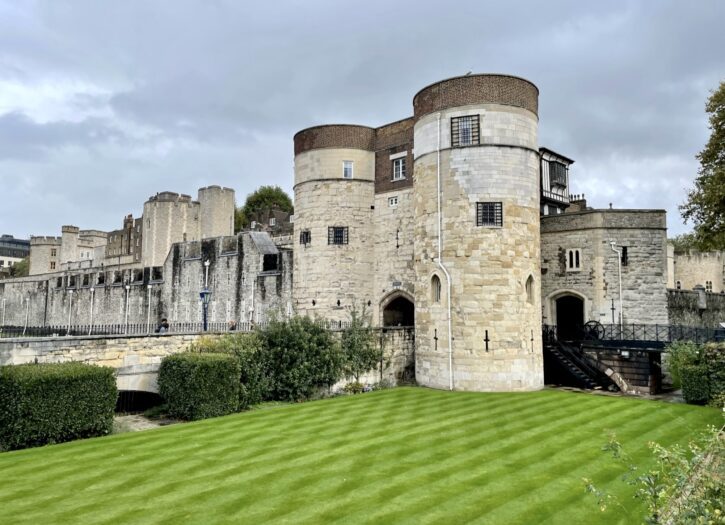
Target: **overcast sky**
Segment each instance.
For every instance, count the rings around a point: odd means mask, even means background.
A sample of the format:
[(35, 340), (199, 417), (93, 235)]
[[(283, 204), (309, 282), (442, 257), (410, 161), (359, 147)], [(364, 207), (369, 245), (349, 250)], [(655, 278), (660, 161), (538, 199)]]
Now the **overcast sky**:
[(363, 2), (323, 1), (278, 2), (204, 1), (37, 1), (0, 0), (0, 232), (19, 236), (59, 234), (62, 223), (103, 230), (119, 229), (126, 213), (140, 214), (146, 198), (165, 189), (195, 195), (197, 188), (214, 183), (235, 188), (238, 204), (260, 184), (278, 184), (291, 193), (293, 180), (293, 133), (314, 124), (343, 122), (377, 126), (412, 115), (412, 95), (431, 82), (470, 71), (510, 73), (532, 80), (540, 89), (540, 143), (576, 160), (571, 172), (572, 192), (585, 194), (593, 207), (666, 208), (671, 235), (685, 231), (677, 209), (698, 170), (695, 156), (709, 137), (704, 106), (707, 96), (725, 77), (725, 0), (584, 2), (580, 1)]

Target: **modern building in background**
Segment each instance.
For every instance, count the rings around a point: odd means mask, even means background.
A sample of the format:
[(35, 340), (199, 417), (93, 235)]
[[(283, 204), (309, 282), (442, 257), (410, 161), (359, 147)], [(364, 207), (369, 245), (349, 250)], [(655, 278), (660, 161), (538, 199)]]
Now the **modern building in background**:
[(7, 234), (0, 235), (0, 274), (6, 276), (10, 274), (10, 268), (30, 255), (30, 241), (25, 239), (19, 239)]

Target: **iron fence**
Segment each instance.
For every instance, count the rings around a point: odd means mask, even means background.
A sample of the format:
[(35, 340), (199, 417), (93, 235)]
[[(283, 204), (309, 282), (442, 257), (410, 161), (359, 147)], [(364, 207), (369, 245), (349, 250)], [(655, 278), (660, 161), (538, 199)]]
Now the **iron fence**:
[[(725, 329), (719, 328), (696, 327), (679, 325), (643, 324), (601, 324), (597, 322), (591, 322), (578, 326), (573, 330), (567, 330), (574, 335), (568, 339), (583, 341), (627, 341), (669, 343), (679, 341), (690, 341), (698, 343), (725, 341)], [(556, 325), (544, 325), (542, 334), (544, 343), (555, 343), (559, 338), (560, 331)]]

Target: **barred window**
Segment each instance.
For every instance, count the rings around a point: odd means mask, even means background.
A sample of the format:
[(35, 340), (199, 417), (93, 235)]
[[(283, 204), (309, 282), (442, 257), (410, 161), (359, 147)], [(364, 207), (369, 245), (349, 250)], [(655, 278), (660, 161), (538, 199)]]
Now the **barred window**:
[(404, 157), (393, 160), (393, 181), (402, 180), (406, 178), (406, 161), (405, 157)]
[(706, 281), (705, 286), (706, 292), (711, 293), (712, 293), (713, 289), (713, 285), (712, 281)]
[(310, 230), (304, 230), (300, 232), (300, 244), (305, 245), (310, 244), (311, 242), (311, 234)]
[(502, 202), (478, 202), (476, 205), (476, 226), (502, 227)]
[(451, 147), (461, 147), (479, 144), (479, 115), (456, 117), (451, 118)]
[(339, 245), (348, 244), (348, 227), (333, 226), (335, 227), (328, 227), (328, 245)]

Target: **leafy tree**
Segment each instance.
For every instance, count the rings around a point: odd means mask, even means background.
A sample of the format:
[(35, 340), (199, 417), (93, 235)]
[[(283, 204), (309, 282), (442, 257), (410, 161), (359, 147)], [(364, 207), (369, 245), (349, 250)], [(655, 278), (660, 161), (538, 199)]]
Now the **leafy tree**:
[(675, 253), (679, 254), (688, 252), (694, 249), (697, 249), (697, 242), (696, 237), (694, 233), (686, 233), (675, 236), (667, 241), (674, 247)]
[(354, 305), (350, 313), (350, 324), (342, 333), (341, 342), (342, 350), (345, 357), (344, 373), (348, 376), (352, 376), (358, 382), (361, 375), (375, 368), (381, 360), (381, 350), (376, 346), (375, 334), (370, 326), (369, 319), (365, 309), (359, 311)]
[(10, 275), (13, 277), (23, 277), (28, 276), (29, 272), (29, 258), (25, 256), (25, 258), (18, 262), (13, 265), (10, 269)]
[(704, 149), (697, 155), (700, 165), (699, 174), (695, 181), (695, 187), (689, 191), (687, 201), (679, 207), (684, 220), (693, 222), (697, 247), (701, 250), (725, 250), (725, 81), (723, 81), (717, 90), (712, 93), (706, 105), (706, 111), (709, 115), (711, 134), (710, 138)]
[(288, 194), (284, 190), (278, 186), (260, 186), (256, 191), (247, 196), (246, 200), (244, 205), (236, 210), (235, 217), (235, 231), (239, 231), (244, 228), (250, 225), (252, 215), (261, 211), (276, 208), (286, 212), (293, 213), (294, 209), (292, 201)]

